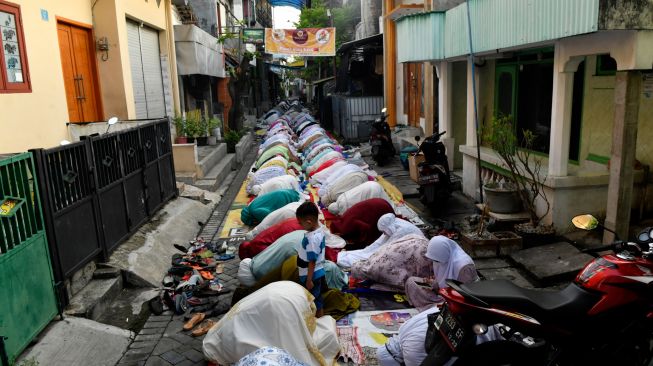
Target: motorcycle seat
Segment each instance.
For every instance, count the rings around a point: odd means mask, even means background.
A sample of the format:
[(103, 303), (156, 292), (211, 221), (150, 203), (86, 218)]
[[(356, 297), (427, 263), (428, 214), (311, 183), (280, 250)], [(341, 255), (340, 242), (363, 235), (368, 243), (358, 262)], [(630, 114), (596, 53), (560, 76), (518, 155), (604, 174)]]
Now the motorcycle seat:
[(548, 318), (563, 318), (568, 319), (580, 316), (587, 313), (600, 299), (599, 295), (589, 292), (572, 283), (562, 290), (556, 291), (537, 290), (522, 288), (507, 280), (489, 280), (465, 284), (459, 284), (463, 296), (468, 295), (472, 298), (480, 299), (488, 304), (532, 316), (537, 319)]

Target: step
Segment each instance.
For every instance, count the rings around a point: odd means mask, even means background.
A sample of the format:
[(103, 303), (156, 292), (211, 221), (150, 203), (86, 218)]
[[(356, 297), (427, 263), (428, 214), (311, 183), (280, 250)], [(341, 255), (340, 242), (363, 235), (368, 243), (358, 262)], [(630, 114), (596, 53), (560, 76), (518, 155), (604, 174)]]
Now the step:
[(200, 160), (198, 164), (197, 169), (198, 178), (205, 178), (208, 174), (227, 154), (227, 146), (225, 143), (221, 143), (216, 145), (212, 151), (205, 157)]
[(117, 295), (121, 292), (123, 287), (122, 276), (106, 279), (95, 279), (91, 281), (78, 293), (71, 299), (69, 304), (65, 311), (66, 315), (88, 318), (88, 319), (97, 320), (109, 306)]
[(194, 173), (182, 172), (175, 172), (176, 180), (179, 183), (192, 185), (193, 184), (197, 181), (197, 173), (193, 172)]
[(119, 268), (111, 267), (106, 267), (104, 268), (99, 268), (94, 271), (93, 275), (93, 279), (108, 279), (115, 278), (121, 276), (121, 271)]
[(543, 283), (550, 283), (554, 281), (573, 278), (593, 257), (583, 253), (571, 245), (565, 242), (551, 244), (522, 250), (510, 254), (510, 258), (524, 269), (537, 280)]
[(235, 154), (228, 154), (222, 161), (207, 173), (207, 174), (203, 179), (199, 180), (193, 185), (199, 188), (209, 191), (214, 192), (226, 178), (229, 174), (233, 168), (235, 163)]

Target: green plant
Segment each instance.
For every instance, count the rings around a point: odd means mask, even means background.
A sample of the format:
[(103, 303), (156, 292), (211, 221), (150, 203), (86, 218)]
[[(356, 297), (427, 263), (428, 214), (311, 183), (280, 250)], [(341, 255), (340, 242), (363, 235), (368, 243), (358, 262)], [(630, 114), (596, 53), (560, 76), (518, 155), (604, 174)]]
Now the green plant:
[(187, 112), (186, 119), (186, 129), (187, 137), (195, 138), (200, 136), (204, 136), (202, 129), (202, 120), (201, 111), (197, 110)]
[(187, 135), (185, 122), (182, 116), (178, 114), (176, 114), (172, 119), (172, 120), (174, 124), (177, 136), (178, 137), (186, 137)]
[(215, 117), (213, 117), (208, 120), (208, 128), (209, 132), (212, 132), (215, 128), (222, 127), (222, 123), (221, 120)]
[(31, 357), (31, 358), (23, 360), (18, 366), (36, 366), (40, 365), (39, 361), (34, 357)]
[[(532, 154), (532, 146), (537, 137), (531, 130), (522, 130), (523, 137), (521, 141), (517, 139), (513, 117), (510, 115), (494, 116), (488, 129), (483, 131), (484, 139), (501, 158), (505, 167), (510, 173), (510, 179), (515, 185), (519, 195), (530, 216), (529, 224), (533, 227), (539, 226), (542, 220), (548, 213), (550, 209), (550, 204), (544, 192), (544, 181), (546, 177), (541, 177), (542, 159)], [(546, 205), (546, 211), (541, 215), (537, 215), (536, 204), (539, 196)]]
[(229, 131), (225, 133), (224, 138), (225, 142), (235, 144), (240, 140), (241, 136), (239, 132), (234, 130), (229, 130)]
[(208, 120), (205, 118), (200, 118), (199, 127), (200, 133), (199, 137), (208, 136), (209, 134), (209, 129), (208, 131), (209, 124)]

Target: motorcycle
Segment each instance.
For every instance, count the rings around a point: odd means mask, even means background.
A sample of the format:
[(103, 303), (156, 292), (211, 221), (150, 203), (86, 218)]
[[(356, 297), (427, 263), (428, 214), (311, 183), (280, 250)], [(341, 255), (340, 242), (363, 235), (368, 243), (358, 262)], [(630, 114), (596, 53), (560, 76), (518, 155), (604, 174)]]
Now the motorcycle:
[(381, 112), (381, 118), (377, 118), (371, 127), (370, 140), (370, 144), (372, 148), (372, 157), (380, 167), (382, 166), (388, 161), (397, 153), (392, 142), (390, 127), (386, 121), (386, 108), (383, 108)]
[(416, 135), (415, 139), (418, 144), (418, 150), (413, 154), (417, 155), (423, 151), (425, 161), (419, 163), (417, 167), (419, 190), (423, 203), (430, 207), (434, 207), (434, 203), (444, 203), (451, 193), (450, 184), (450, 173), (448, 161), (444, 144), (440, 141), (440, 137), (447, 132), (440, 132), (432, 135), (428, 137), (419, 145), (420, 137)]
[[(559, 291), (545, 291), (521, 288), (506, 280), (495, 280), (464, 284), (454, 280), (447, 280), (449, 287), (438, 291), (445, 301), (433, 322), (437, 340), (423, 365), (537, 365), (648, 365), (652, 357), (653, 333), (653, 229), (649, 227), (640, 234), (636, 243), (617, 241), (609, 245), (585, 251), (593, 254), (612, 249), (612, 254), (605, 254), (588, 263), (571, 284)], [(602, 226), (592, 215), (580, 215), (571, 220), (577, 228), (592, 230)], [(478, 342), (491, 328), (501, 335), (490, 341)]]

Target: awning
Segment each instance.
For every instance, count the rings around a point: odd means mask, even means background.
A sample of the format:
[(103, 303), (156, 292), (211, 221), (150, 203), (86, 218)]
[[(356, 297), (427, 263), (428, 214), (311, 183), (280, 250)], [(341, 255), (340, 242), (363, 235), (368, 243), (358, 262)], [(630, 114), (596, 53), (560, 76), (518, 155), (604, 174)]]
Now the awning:
[(344, 43), (340, 47), (337, 51), (337, 54), (342, 54), (353, 48), (355, 48), (369, 44), (378, 43), (382, 46), (383, 40), (383, 34), (378, 34), (365, 38)]
[(226, 76), (224, 58), (222, 45), (217, 42), (217, 39), (195, 25), (190, 24), (174, 26), (177, 66), (179, 75), (204, 75), (224, 78)]
[(273, 7), (282, 6), (290, 6), (295, 8), (299, 10), (301, 10), (307, 5), (305, 0), (268, 0), (269, 4)]

